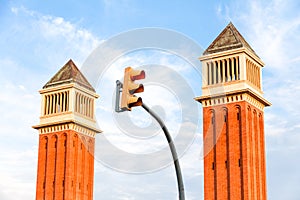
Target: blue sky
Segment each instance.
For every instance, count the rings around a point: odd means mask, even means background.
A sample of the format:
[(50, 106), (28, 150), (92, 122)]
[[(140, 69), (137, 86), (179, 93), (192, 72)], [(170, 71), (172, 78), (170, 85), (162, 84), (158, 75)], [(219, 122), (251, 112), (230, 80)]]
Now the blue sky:
[[(40, 96), (38, 91), (71, 57), (79, 68), (98, 45), (119, 33), (137, 28), (156, 27), (173, 30), (188, 36), (205, 49), (231, 20), (265, 63), (263, 71), (263, 83), (264, 95), (273, 105), (265, 110), (265, 124), (267, 164), (268, 198), (274, 200), (286, 199), (291, 200), (299, 199), (300, 193), (299, 189), (300, 177), (299, 167), (300, 141), (300, 102), (300, 55), (299, 51), (300, 41), (300, 3), (296, 0), (274, 0), (266, 1), (252, 0), (240, 1), (236, 0), (220, 1), (150, 1), (110, 0), (81, 2), (63, 1), (38, 1), (22, 0), (18, 1), (3, 1), (0, 7), (0, 82), (0, 111), (1, 115), (0, 166), (0, 199), (33, 199), (35, 194), (38, 136), (37, 131), (30, 127), (38, 123), (40, 111)], [(176, 199), (177, 191), (174, 170), (172, 165), (156, 172), (137, 175), (119, 172), (96, 161), (94, 199)], [(130, 152), (145, 151), (162, 148), (163, 137), (139, 144), (133, 139), (122, 136), (111, 116), (111, 97), (106, 95), (109, 87), (100, 83), (96, 88), (100, 96), (97, 105), (97, 121), (109, 140)], [(187, 199), (203, 199), (203, 164), (201, 158), (201, 118), (194, 141), (181, 158)], [(136, 66), (152, 63), (157, 57), (158, 52), (144, 52), (125, 55), (114, 62), (111, 67), (116, 71), (107, 71), (106, 77), (118, 77), (122, 74), (121, 67), (129, 64)], [(177, 67), (187, 64), (169, 54), (159, 55), (159, 64), (172, 65), (180, 72)], [(176, 130), (175, 124), (180, 120), (174, 117), (179, 110), (171, 109), (161, 113), (166, 116), (167, 123)], [(195, 77), (188, 81), (196, 95), (201, 95), (201, 81)], [(150, 99), (155, 94), (146, 89), (144, 96), (155, 104), (164, 103)], [(171, 93), (166, 93), (163, 98), (176, 103)], [(188, 80), (192, 71), (182, 76)], [(140, 113), (146, 120), (140, 123), (149, 123), (149, 119)], [(97, 136), (97, 141), (106, 136)], [(150, 148), (142, 150), (144, 145)], [(197, 105), (201, 114), (201, 106)], [(134, 115), (129, 116), (134, 119)]]

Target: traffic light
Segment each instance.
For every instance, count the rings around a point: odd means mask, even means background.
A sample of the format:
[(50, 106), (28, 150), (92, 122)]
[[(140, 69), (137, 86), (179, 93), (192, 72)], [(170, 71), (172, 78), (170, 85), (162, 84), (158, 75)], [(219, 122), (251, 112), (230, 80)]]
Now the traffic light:
[(123, 110), (127, 110), (131, 111), (131, 108), (135, 106), (141, 106), (142, 104), (142, 100), (141, 98), (134, 95), (134, 93), (139, 93), (144, 91), (144, 88), (142, 84), (137, 84), (133, 82), (136, 80), (144, 79), (145, 77), (145, 72), (142, 70), (135, 70), (130, 67), (126, 67), (128, 68), (125, 68), (123, 85), (121, 101), (121, 109)]

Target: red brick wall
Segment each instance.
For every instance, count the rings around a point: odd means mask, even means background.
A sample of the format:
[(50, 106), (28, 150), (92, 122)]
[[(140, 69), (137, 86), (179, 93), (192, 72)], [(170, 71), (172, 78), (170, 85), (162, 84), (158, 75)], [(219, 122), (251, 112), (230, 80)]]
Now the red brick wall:
[(54, 133), (43, 134), (39, 136), (39, 144), (38, 167), (37, 177), (36, 196), (37, 200), (48, 200), (56, 199), (61, 200), (65, 199), (67, 200), (72, 199), (89, 200), (93, 200), (93, 188), (94, 166), (94, 156), (93, 158), (95, 140), (91, 137), (80, 134), (72, 130), (66, 130), (68, 131), (52, 132)]
[(204, 107), (203, 112), (204, 151), (204, 196), (205, 200), (223, 200), (225, 199), (238, 200), (242, 199), (247, 200), (252, 200), (256, 199), (265, 200), (266, 196), (265, 152), (264, 141), (263, 112), (245, 101), (232, 103), (224, 105)]

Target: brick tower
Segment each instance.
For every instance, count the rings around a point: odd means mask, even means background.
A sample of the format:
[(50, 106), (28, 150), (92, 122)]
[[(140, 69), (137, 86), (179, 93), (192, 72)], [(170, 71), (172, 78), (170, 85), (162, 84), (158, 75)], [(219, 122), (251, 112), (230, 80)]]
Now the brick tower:
[(264, 107), (272, 105), (263, 98), (262, 85), (261, 79), (263, 63), (254, 51), (237, 30), (231, 22), (228, 25), (205, 51), (201, 57), (203, 78), (202, 96), (196, 98), (203, 106), (204, 169), (204, 200), (266, 200), (266, 173), (264, 131)]
[(38, 168), (37, 175), (36, 196), (36, 200), (93, 200), (94, 155), (95, 134), (101, 132), (98, 128), (94, 116), (94, 101), (98, 96), (93, 88), (71, 60), (70, 60), (47, 82), (43, 89), (39, 91), (42, 96), (42, 100), (40, 124), (32, 127), (39, 130)]

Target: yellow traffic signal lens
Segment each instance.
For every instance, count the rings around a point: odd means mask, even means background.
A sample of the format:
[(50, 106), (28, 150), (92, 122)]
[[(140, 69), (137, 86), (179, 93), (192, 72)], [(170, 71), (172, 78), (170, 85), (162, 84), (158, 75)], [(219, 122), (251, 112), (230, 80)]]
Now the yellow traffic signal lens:
[(128, 104), (128, 106), (129, 108), (137, 106), (141, 106), (143, 102), (142, 103), (142, 98), (140, 97), (132, 96), (134, 97), (130, 97)]

